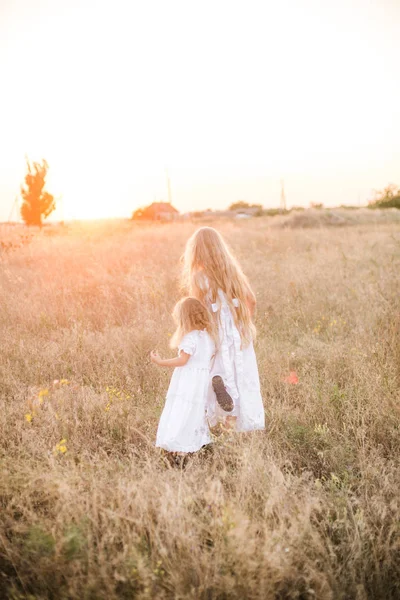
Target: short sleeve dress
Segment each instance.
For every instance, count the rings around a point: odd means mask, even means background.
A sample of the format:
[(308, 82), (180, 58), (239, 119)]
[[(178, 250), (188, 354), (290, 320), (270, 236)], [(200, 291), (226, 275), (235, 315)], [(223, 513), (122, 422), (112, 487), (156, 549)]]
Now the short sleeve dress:
[(210, 432), (206, 418), (206, 406), (210, 377), (210, 371), (215, 348), (213, 340), (206, 331), (194, 330), (183, 338), (178, 349), (178, 354), (183, 351), (191, 356), (185, 366), (175, 368), (171, 380), (167, 394), (166, 401), (160, 420), (157, 432), (156, 446), (169, 451), (180, 452), (195, 452), (205, 445), (211, 442)]

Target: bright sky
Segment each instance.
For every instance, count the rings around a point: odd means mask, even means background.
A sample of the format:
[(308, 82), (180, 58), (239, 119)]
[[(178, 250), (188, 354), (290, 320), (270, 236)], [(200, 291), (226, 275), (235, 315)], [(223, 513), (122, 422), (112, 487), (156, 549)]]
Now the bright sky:
[(28, 0), (0, 0), (0, 220), (6, 220), (24, 174), (24, 156), (46, 159), (50, 166), (49, 191), (63, 197), (63, 218), (75, 218), (130, 215), (134, 208), (166, 197), (165, 166), (169, 169), (174, 204), (181, 210), (224, 207), (239, 199), (275, 207), (279, 202), (280, 180), (283, 176), (289, 205), (364, 203), (373, 190), (392, 182), (400, 184), (400, 0)]

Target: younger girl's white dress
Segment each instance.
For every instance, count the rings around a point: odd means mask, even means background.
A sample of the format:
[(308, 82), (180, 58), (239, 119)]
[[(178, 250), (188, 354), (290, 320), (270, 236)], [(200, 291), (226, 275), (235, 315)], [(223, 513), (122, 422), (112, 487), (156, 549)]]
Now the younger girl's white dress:
[(197, 451), (203, 446), (211, 442), (209, 429), (206, 418), (206, 406), (212, 360), (215, 350), (214, 342), (206, 331), (194, 330), (183, 338), (178, 348), (178, 354), (182, 351), (191, 355), (188, 361), (183, 367), (175, 367), (167, 394), (166, 401), (157, 430), (156, 446), (160, 447), (168, 451), (191, 452)]
[[(211, 428), (227, 416), (233, 416), (237, 417), (236, 431), (251, 431), (265, 428), (265, 414), (261, 395), (258, 368), (254, 349), (252, 341), (247, 347), (242, 347), (242, 340), (226, 297), (221, 288), (214, 303), (208, 294), (208, 306), (211, 311), (218, 314), (219, 344), (211, 372), (211, 378), (218, 375), (222, 377), (226, 389), (234, 403), (234, 408), (230, 413), (224, 412), (217, 403), (215, 394), (210, 384), (207, 406), (207, 414)], [(238, 307), (238, 299), (233, 299), (232, 303), (234, 307)], [(207, 277), (205, 279), (205, 289), (209, 288)]]

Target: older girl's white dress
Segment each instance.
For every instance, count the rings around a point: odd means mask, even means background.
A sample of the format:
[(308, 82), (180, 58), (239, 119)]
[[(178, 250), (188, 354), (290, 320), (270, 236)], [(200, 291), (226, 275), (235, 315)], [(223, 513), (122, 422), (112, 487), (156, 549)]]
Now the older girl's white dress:
[[(216, 401), (216, 396), (210, 384), (207, 405), (207, 416), (212, 427), (229, 415), (237, 417), (236, 431), (251, 431), (265, 428), (265, 414), (261, 394), (259, 376), (256, 357), (252, 341), (247, 347), (242, 347), (241, 337), (225, 295), (220, 288), (215, 303), (208, 297), (209, 309), (218, 314), (219, 344), (211, 372), (211, 377), (218, 375), (222, 377), (226, 388), (234, 403), (234, 409), (229, 413), (223, 411)], [(233, 299), (232, 303), (234, 307), (238, 307), (238, 299)], [(207, 277), (204, 284), (208, 287)]]
[(206, 417), (206, 407), (210, 378), (210, 371), (215, 348), (213, 340), (206, 331), (194, 330), (183, 338), (178, 348), (178, 354), (183, 351), (191, 356), (184, 366), (175, 368), (171, 380), (167, 394), (166, 401), (157, 430), (156, 446), (169, 451), (194, 452), (212, 441)]

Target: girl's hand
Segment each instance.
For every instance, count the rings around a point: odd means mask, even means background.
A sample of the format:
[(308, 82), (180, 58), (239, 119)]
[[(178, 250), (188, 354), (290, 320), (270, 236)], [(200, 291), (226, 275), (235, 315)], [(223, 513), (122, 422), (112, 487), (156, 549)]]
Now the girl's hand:
[(190, 359), (190, 355), (182, 351), (181, 351), (179, 356), (169, 359), (165, 359), (161, 358), (157, 351), (150, 351), (150, 358), (151, 362), (163, 367), (167, 367), (171, 368), (180, 367), (184, 366), (188, 361)]
[(158, 352), (156, 351), (151, 351), (150, 356), (151, 362), (158, 365), (160, 364), (161, 358)]

